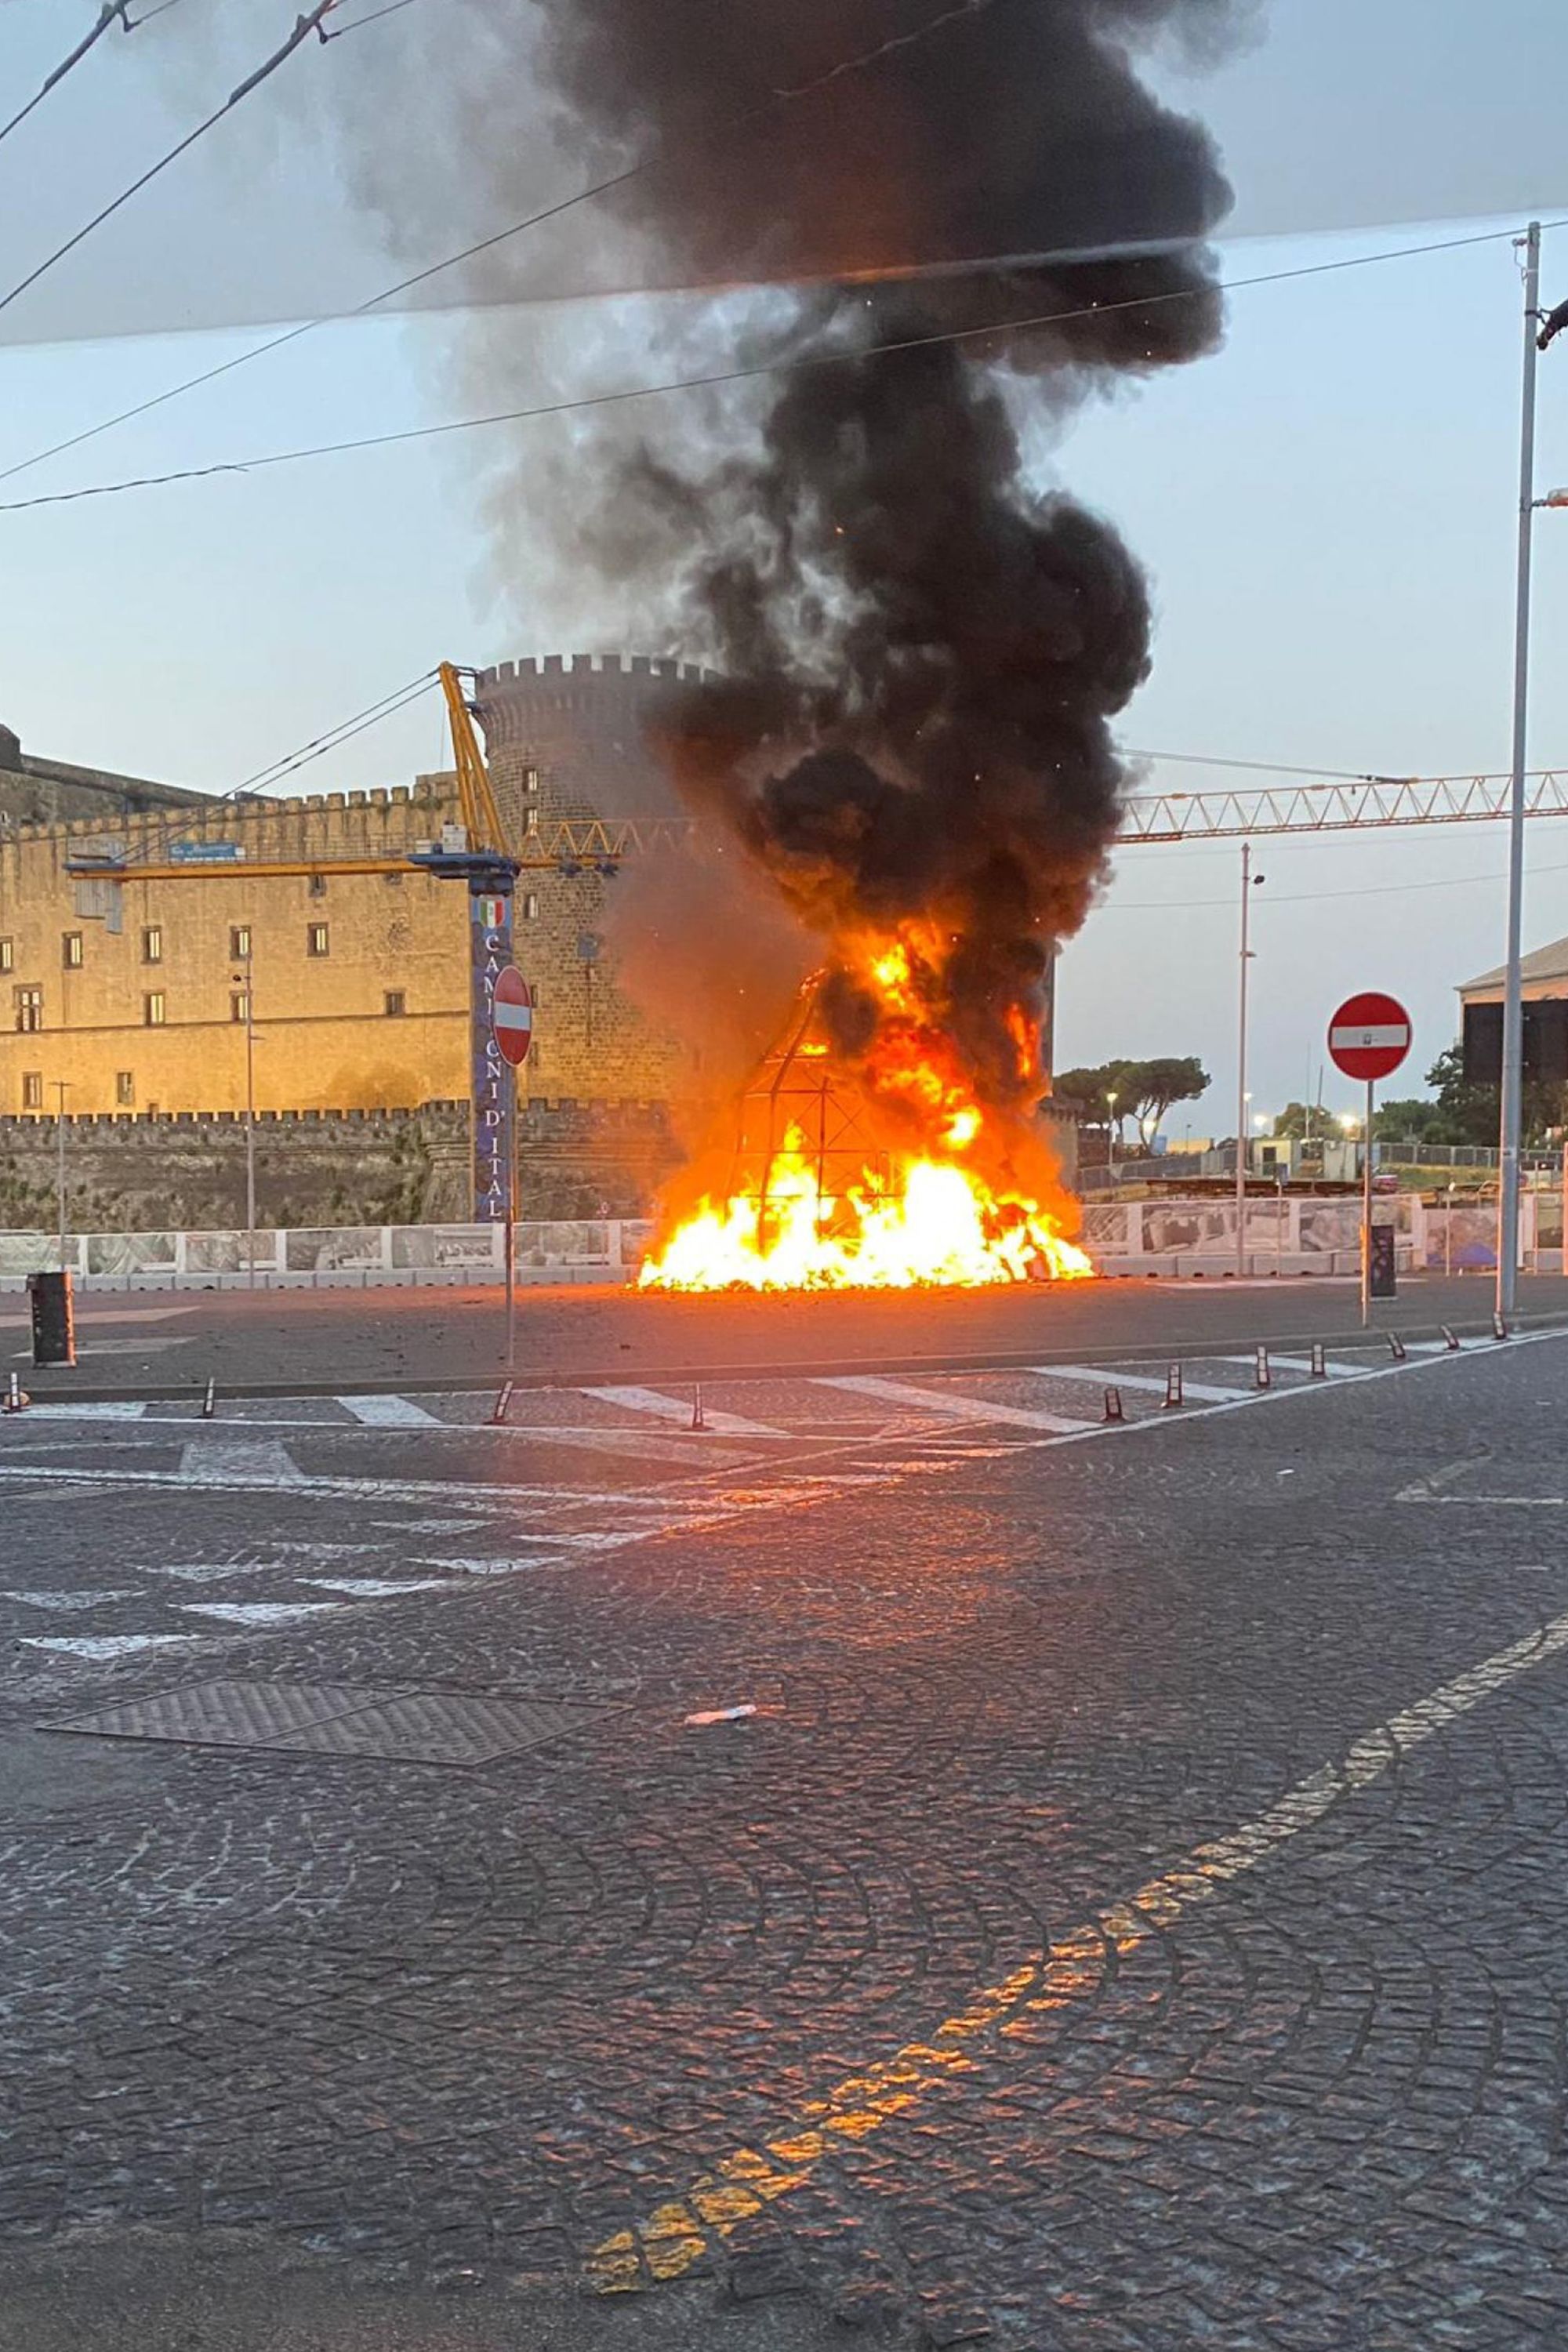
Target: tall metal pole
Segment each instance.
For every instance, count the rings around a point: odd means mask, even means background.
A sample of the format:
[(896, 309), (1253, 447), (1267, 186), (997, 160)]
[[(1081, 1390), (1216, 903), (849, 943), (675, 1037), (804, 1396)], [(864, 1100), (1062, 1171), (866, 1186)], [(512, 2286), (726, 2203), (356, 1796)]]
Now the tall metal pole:
[(246, 1125), (247, 1240), (247, 1286), (255, 1287), (254, 1249), (257, 1214), (254, 1058), (254, 1012), (252, 952), (248, 945), (244, 958), (247, 1100)]
[(1524, 321), (1515, 645), (1507, 951), (1503, 1012), (1497, 1277), (1497, 1310), (1505, 1320), (1513, 1314), (1516, 1300), (1522, 1082), (1521, 923), (1528, 710), (1541, 224), (1532, 220), (1524, 240)]
[(1239, 1277), (1245, 1275), (1245, 1221), (1247, 1134), (1247, 1077), (1248, 966), (1249, 962), (1250, 844), (1244, 841), (1241, 849), (1241, 906), (1238, 1007), (1238, 1047), (1236, 1185), (1236, 1274)]
[(504, 1230), (505, 1276), (506, 1370), (509, 1379), (515, 1373), (515, 1261), (518, 1180), (517, 1117), (519, 1087), (517, 1066), (510, 1064), (507, 1083), (510, 1096), (508, 1192)]
[(1373, 1081), (1367, 1079), (1363, 1144), (1363, 1201), (1361, 1272), (1361, 1321), (1363, 1328), (1369, 1326), (1371, 1318), (1371, 1267), (1372, 1253)]
[(66, 1157), (65, 1099), (70, 1082), (56, 1080), (54, 1084), (57, 1093), (57, 1181), (59, 1261), (62, 1273), (66, 1268), (68, 1225)]

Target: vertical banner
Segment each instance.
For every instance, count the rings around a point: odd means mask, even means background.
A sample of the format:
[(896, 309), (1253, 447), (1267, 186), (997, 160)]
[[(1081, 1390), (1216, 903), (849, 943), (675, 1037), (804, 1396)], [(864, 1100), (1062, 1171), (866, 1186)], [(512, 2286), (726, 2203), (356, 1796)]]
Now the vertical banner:
[(513, 1138), (514, 1079), (496, 1044), (492, 1027), (492, 999), (496, 979), (512, 959), (512, 900), (510, 892), (470, 890), (471, 1093), (473, 1110), (473, 1214), (475, 1222), (505, 1223), (510, 1216)]

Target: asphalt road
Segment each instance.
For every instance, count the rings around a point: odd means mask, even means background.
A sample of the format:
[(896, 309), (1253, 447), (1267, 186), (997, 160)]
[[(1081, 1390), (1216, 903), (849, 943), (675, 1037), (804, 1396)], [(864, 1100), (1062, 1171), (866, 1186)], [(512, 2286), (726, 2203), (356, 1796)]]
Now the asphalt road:
[[(938, 1365), (1008, 1358), (1020, 1362), (1153, 1348), (1177, 1353), (1252, 1341), (1353, 1338), (1359, 1329), (1359, 1295), (1353, 1280), (1258, 1281), (1255, 1283), (1113, 1281), (972, 1291), (772, 1297), (675, 1297), (605, 1288), (531, 1288), (519, 1294), (516, 1370), (524, 1381), (709, 1377), (726, 1371)], [(431, 1287), (275, 1292), (89, 1293), (79, 1300), (78, 1367), (33, 1375), (23, 1301), (0, 1312), (0, 1350), (38, 1395), (187, 1392), (211, 1377), (230, 1392), (468, 1383), (500, 1379), (505, 1369), (505, 1321), (496, 1292)], [(1398, 1299), (1375, 1309), (1378, 1328), (1435, 1333), (1442, 1321), (1470, 1331), (1488, 1328), (1493, 1299), (1488, 1280), (1407, 1280)], [(1568, 1316), (1568, 1281), (1548, 1276), (1522, 1278), (1520, 1301), (1525, 1317)]]
[[(9, 1664), (0, 1717), (1, 2347), (31, 2352), (333, 2352), (624, 2346), (991, 2345), (1000, 2352), (1510, 2352), (1568, 2332), (1568, 1893), (1562, 1866), (1568, 1736), (1568, 1334), (1465, 1348), (1334, 1349), (1326, 1377), (1277, 1357), (1267, 1391), (1229, 1337), (1190, 1357), (1179, 1411), (1148, 1352), (1047, 1370), (786, 1374), (705, 1387), (706, 1430), (656, 1385), (531, 1392), (493, 1430), (483, 1394), (257, 1399), (204, 1423), (188, 1406), (37, 1410), (0, 1425), (0, 1630)], [(1110, 1381), (1128, 1420), (1099, 1420)]]

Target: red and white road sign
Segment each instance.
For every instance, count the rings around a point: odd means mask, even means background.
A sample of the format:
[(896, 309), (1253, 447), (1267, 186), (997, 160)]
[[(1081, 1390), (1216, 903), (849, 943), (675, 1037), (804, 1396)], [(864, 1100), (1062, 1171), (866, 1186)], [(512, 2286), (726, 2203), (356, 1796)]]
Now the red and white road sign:
[(1337, 1067), (1344, 1076), (1365, 1082), (1383, 1079), (1398, 1068), (1408, 1055), (1412, 1035), (1411, 1017), (1398, 1001), (1379, 992), (1365, 992), (1345, 1001), (1332, 1016), (1328, 1032), (1329, 1051)]
[(533, 1015), (532, 997), (527, 982), (514, 966), (504, 966), (495, 981), (491, 1006), (491, 1026), (498, 1048), (506, 1061), (515, 1067), (526, 1060), (531, 1047)]

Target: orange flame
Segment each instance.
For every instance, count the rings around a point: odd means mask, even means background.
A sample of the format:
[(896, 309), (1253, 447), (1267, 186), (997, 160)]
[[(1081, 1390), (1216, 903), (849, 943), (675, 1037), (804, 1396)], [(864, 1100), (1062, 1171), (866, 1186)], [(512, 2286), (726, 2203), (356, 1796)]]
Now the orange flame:
[[(725, 1153), (724, 1189), (679, 1184), (639, 1277), (640, 1287), (693, 1291), (998, 1285), (1044, 1277), (1076, 1279), (1093, 1275), (1092, 1263), (1068, 1237), (1076, 1218), (1044, 1144), (1025, 1116), (984, 1107), (930, 1001), (946, 940), (934, 927), (910, 925), (898, 935), (838, 944), (842, 966), (877, 1000), (880, 1016), (864, 1059), (842, 1078), (865, 1115), (854, 1125), (876, 1137), (847, 1154), (814, 1146), (799, 1117), (787, 1118), (755, 1168), (737, 1167), (733, 1148)], [(1025, 1072), (1038, 1067), (1038, 1032), (1021, 1008), (1008, 1024)], [(823, 1044), (797, 1037), (790, 1058), (813, 1057), (804, 1081), (813, 1088), (824, 1082)]]

